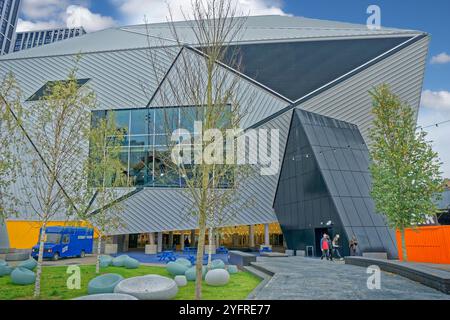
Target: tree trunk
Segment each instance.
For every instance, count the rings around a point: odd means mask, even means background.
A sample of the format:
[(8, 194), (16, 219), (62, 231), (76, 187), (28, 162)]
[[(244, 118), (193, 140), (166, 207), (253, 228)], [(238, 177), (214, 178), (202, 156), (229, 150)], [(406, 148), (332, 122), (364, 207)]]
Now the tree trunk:
[(102, 239), (102, 235), (99, 235), (97, 249), (96, 269), (96, 274), (99, 274), (100, 272), (100, 261), (101, 249)]
[(405, 236), (405, 229), (403, 228), (399, 231), (401, 231), (401, 238), (402, 254), (402, 258), (404, 262), (406, 262), (408, 261), (407, 256), (407, 252)]
[(212, 257), (212, 249), (211, 245), (212, 245), (214, 241), (213, 228), (209, 228), (209, 240), (208, 257), (208, 263), (207, 268), (209, 271), (211, 267)]
[(35, 284), (34, 297), (37, 298), (40, 296), (41, 283), (42, 265), (44, 249), (46, 232), (46, 222), (44, 222), (41, 229), (41, 233), (39, 243), (39, 249), (37, 265), (36, 276)]
[(203, 269), (202, 271), (203, 265), (203, 254), (205, 245), (206, 217), (206, 210), (201, 209), (199, 213), (199, 234), (197, 251), (196, 272), (196, 276), (195, 299), (200, 301), (202, 298), (202, 291)]

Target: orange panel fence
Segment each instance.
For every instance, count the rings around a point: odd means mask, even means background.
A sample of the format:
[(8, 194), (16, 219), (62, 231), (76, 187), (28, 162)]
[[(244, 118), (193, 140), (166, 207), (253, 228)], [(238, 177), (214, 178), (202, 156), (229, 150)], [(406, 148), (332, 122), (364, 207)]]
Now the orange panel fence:
[[(428, 226), (426, 227), (420, 227), (413, 229), (406, 229), (405, 238), (408, 261), (413, 262), (421, 262), (443, 264), (450, 264), (450, 226)], [(401, 233), (398, 230), (396, 235), (400, 261), (402, 259)]]

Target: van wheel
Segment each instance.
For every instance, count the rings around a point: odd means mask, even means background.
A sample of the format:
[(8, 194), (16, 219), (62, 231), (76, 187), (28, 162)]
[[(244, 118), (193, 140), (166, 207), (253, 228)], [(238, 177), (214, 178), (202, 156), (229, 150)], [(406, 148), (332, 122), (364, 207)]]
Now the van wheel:
[(60, 253), (56, 252), (53, 257), (53, 261), (58, 261), (60, 258), (59, 254)]
[(85, 252), (86, 251), (82, 250), (80, 256), (82, 258), (86, 257), (85, 256)]

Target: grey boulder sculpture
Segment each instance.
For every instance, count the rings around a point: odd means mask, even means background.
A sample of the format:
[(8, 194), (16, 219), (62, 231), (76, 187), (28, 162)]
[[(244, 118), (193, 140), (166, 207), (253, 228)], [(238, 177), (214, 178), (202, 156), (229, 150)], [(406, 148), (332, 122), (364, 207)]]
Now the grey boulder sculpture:
[(182, 287), (186, 286), (188, 282), (186, 276), (179, 275), (174, 278), (174, 280), (176, 283), (178, 287)]
[(208, 271), (205, 277), (205, 281), (208, 285), (213, 286), (223, 286), (227, 284), (229, 282), (230, 276), (227, 270), (223, 269), (215, 269)]
[(216, 259), (211, 262), (211, 269), (225, 269), (225, 264), (222, 260), (218, 259)]
[(133, 258), (129, 257), (130, 258), (125, 259), (124, 263), (124, 267), (128, 269), (137, 269), (140, 265), (139, 261)]
[(18, 268), (19, 267), (25, 268), (32, 271), (37, 267), (37, 263), (35, 259), (31, 258), (30, 259), (23, 261), (22, 262), (18, 264)]
[(191, 262), (187, 259), (183, 258), (180, 258), (176, 259), (175, 263), (177, 263), (185, 266), (189, 268), (192, 266)]
[(119, 282), (120, 283), (124, 278), (121, 275), (117, 274), (105, 274), (92, 279), (88, 284), (88, 293), (89, 295), (96, 294), (113, 293), (115, 288)]
[(26, 268), (20, 267), (16, 267), (11, 273), (11, 281), (13, 284), (20, 285), (30, 285), (35, 283), (36, 277), (35, 273), (32, 271)]
[(126, 279), (122, 281), (118, 284), (114, 290), (115, 293), (127, 294), (135, 297), (140, 300), (169, 300), (175, 297), (178, 292), (178, 287), (175, 281), (169, 278), (157, 275), (147, 275), (145, 276), (135, 277)]
[(100, 266), (104, 268), (105, 267), (111, 266), (113, 259), (114, 258), (108, 255), (100, 255), (99, 259), (100, 261)]
[(112, 265), (116, 267), (123, 267), (126, 259), (131, 258), (127, 255), (121, 255), (112, 259)]
[(10, 275), (13, 270), (13, 268), (6, 264), (0, 264), (0, 277), (1, 277), (5, 276)]
[(166, 267), (166, 269), (170, 274), (174, 276), (181, 275), (185, 275), (185, 274), (189, 267), (185, 266), (187, 265), (180, 264), (176, 262), (169, 262)]
[[(194, 266), (185, 271), (185, 275), (188, 281), (196, 281), (196, 267)], [(207, 269), (204, 265), (202, 268), (203, 279), (205, 277)]]
[(227, 268), (227, 269), (230, 274), (234, 274), (238, 273), (238, 269), (236, 265), (229, 265)]
[(135, 297), (130, 295), (125, 294), (111, 293), (107, 293), (105, 294), (97, 294), (84, 296), (73, 299), (71, 300), (92, 300), (96, 301), (105, 300), (139, 300)]

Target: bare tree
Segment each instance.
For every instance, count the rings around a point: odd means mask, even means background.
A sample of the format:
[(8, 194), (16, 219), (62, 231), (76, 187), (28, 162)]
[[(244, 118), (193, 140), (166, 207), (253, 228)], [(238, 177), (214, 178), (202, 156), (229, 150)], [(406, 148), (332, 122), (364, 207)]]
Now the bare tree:
[[(244, 28), (246, 17), (238, 14), (237, 8), (234, 2), (223, 0), (191, 0), (193, 16), (184, 13), (181, 35), (178, 22), (174, 22), (171, 14), (168, 22), (175, 45), (169, 46), (163, 41), (160, 47), (165, 48), (167, 56), (176, 57), (176, 61), (167, 74), (158, 80), (161, 84), (159, 90), (152, 99), (150, 107), (187, 106), (181, 108), (181, 126), (186, 123), (190, 128), (178, 129), (167, 144), (172, 153), (167, 153), (159, 159), (167, 170), (171, 170), (182, 177), (183, 192), (189, 204), (187, 209), (197, 220), (199, 232), (196, 268), (196, 283), (195, 298), (202, 299), (202, 269), (206, 232), (209, 227), (213, 229), (228, 218), (243, 211), (243, 205), (238, 205), (237, 194), (240, 186), (251, 171), (243, 164), (238, 166), (237, 157), (237, 141), (242, 132), (239, 128), (246, 113), (242, 109), (240, 104), (242, 85), (242, 79), (239, 73), (240, 65), (238, 50), (234, 45)], [(155, 51), (150, 49), (148, 55), (156, 77), (160, 73), (160, 63)], [(170, 136), (174, 127), (168, 114), (165, 119), (168, 137)], [(151, 35), (151, 30), (147, 29), (149, 47), (153, 46), (156, 38)], [(196, 47), (186, 44), (183, 37), (187, 33)], [(235, 71), (231, 70), (225, 65), (231, 65)]]
[(17, 213), (17, 207), (19, 200), (12, 191), (12, 187), (16, 183), (21, 166), (21, 160), (19, 156), (19, 151), (23, 141), (22, 120), (24, 112), (21, 102), (21, 91), (13, 74), (8, 73), (2, 81), (0, 89), (0, 223), (3, 223), (6, 218)]
[[(34, 296), (39, 298), (40, 290), (44, 244), (46, 240), (46, 227), (49, 221), (57, 218), (67, 220), (78, 215), (78, 207), (82, 207), (85, 196), (83, 192), (86, 181), (83, 172), (82, 159), (86, 157), (90, 112), (96, 106), (96, 98), (92, 91), (87, 88), (80, 88), (81, 84), (77, 78), (77, 66), (69, 71), (67, 79), (48, 83), (42, 93), (29, 98), (30, 117), (27, 121), (27, 130), (30, 139), (36, 147), (28, 152), (30, 162), (27, 166), (29, 181), (24, 190), (28, 195), (30, 205), (34, 214), (38, 218), (42, 225), (39, 241), (39, 249)], [(78, 65), (78, 57), (74, 64)]]
[[(117, 129), (114, 113), (109, 111), (107, 118), (93, 119), (91, 128), (89, 132), (89, 157), (86, 158), (85, 165), (85, 173), (87, 184), (87, 199), (93, 199), (89, 202), (84, 202), (89, 205), (82, 213), (80, 219), (88, 221), (97, 229), (98, 235), (96, 269), (96, 273), (100, 273), (100, 258), (102, 243), (104, 237), (124, 226), (124, 222), (122, 218), (123, 207), (118, 199), (119, 195), (116, 187), (122, 187), (127, 184), (126, 179), (123, 173), (123, 165), (120, 160), (120, 153), (124, 139), (123, 132)], [(96, 208), (92, 213), (90, 206), (95, 199)]]

